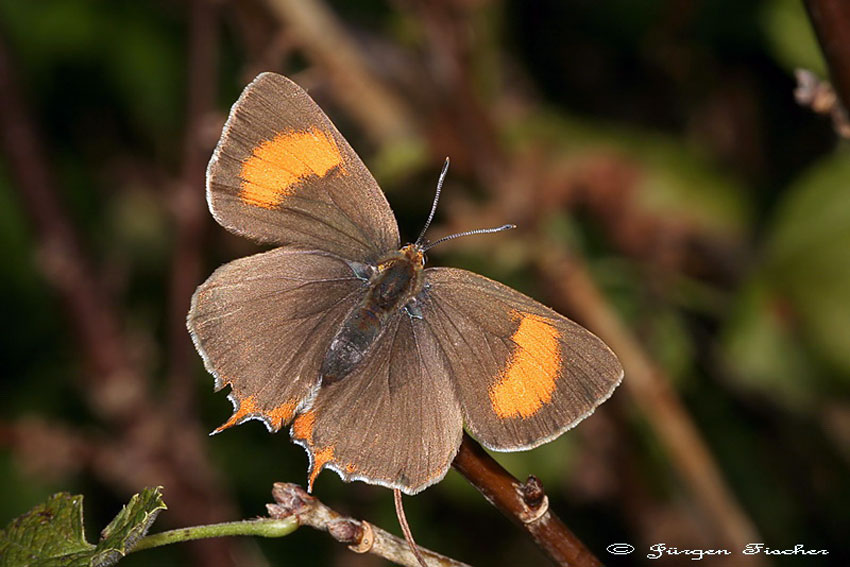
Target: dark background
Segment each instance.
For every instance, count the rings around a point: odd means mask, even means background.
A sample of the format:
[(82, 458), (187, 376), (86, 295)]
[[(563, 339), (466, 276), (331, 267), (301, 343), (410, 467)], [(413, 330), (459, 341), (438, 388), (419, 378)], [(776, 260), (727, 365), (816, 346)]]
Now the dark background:
[[(263, 515), (273, 481), (305, 482), (306, 455), (283, 434), (270, 437), (258, 421), (207, 438), (232, 412), (224, 393), (215, 394), (184, 329), (190, 294), (217, 265), (260, 249), (214, 225), (203, 199), (203, 172), (229, 106), (258, 71), (281, 71), (307, 88), (376, 175), (399, 219), (403, 239), (415, 237), (427, 213), (441, 162), (449, 154), (453, 163), (432, 235), (514, 222), (520, 229), (497, 236), (463, 239), (431, 251), (430, 262), (472, 269), (508, 283), (586, 324), (612, 345), (626, 365), (626, 381), (594, 416), (558, 440), (528, 453), (496, 455), (520, 479), (531, 473), (542, 479), (556, 512), (603, 561), (616, 565), (682, 565), (687, 559), (646, 560), (647, 546), (660, 542), (683, 549), (728, 548), (753, 540), (774, 548), (828, 549), (828, 557), (769, 559), (775, 565), (847, 565), (850, 498), (850, 156), (825, 119), (794, 103), (794, 67), (827, 73), (802, 4), (796, 0), (432, 1), (158, 1), (0, 0), (0, 112), (4, 144), (0, 153), (0, 311), (3, 315), (0, 417), (0, 520), (4, 524), (59, 489), (84, 494), (90, 540), (135, 491), (161, 483), (168, 506), (153, 530)], [(474, 565), (544, 564), (545, 558), (453, 470), (442, 483), (405, 503), (418, 543)], [(375, 557), (357, 555), (307, 527), (277, 541), (237, 538), (132, 554), (122, 565), (379, 565)], [(330, 506), (398, 533), (390, 491), (357, 483), (347, 485), (327, 471), (318, 478), (315, 494)], [(604, 550), (613, 542), (631, 542), (639, 552), (619, 562)]]

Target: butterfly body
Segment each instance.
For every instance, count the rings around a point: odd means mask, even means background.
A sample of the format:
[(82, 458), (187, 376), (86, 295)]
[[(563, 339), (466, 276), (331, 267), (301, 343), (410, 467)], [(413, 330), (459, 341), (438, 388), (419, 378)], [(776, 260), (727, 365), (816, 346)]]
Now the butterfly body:
[(624, 375), (615, 354), (596, 336), (558, 313), (510, 287), (463, 269), (424, 266), (424, 248), (417, 243), (401, 247), (398, 226), (386, 197), (356, 153), (310, 97), (297, 84), (278, 74), (263, 73), (247, 86), (231, 111), (207, 171), (207, 200), (213, 216), (226, 230), (278, 247), (220, 266), (194, 293), (186, 325), (218, 389), (229, 386), (234, 413), (215, 433), (253, 418), (262, 421), (272, 433), (289, 426), (291, 438), (309, 452), (309, 486), (325, 467), (343, 477), (416, 493), (445, 477), (460, 444), (464, 428), (486, 448), (502, 451), (528, 450), (555, 438), (581, 421), (612, 394)]
[(384, 258), (371, 269), (372, 275), (366, 283), (368, 290), (362, 299), (346, 318), (331, 341), (320, 370), (321, 384), (326, 385), (339, 381), (349, 375), (363, 359), (385, 328), (389, 319), (405, 309), (422, 289), (423, 271), (423, 253), (414, 245), (410, 244)]

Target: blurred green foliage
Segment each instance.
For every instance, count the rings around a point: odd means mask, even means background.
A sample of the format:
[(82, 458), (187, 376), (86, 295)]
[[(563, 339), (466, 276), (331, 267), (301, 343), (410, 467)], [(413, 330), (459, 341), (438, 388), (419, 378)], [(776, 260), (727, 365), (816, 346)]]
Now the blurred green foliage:
[[(535, 155), (543, 166), (570, 172), (598, 156), (611, 157), (637, 173), (628, 193), (614, 193), (606, 206), (553, 207), (544, 223), (552, 238), (585, 254), (596, 279), (670, 376), (706, 438), (734, 492), (771, 546), (827, 547), (832, 553), (821, 565), (850, 565), (845, 513), (850, 504), (850, 425), (850, 160), (846, 143), (837, 143), (826, 120), (794, 105), (792, 69), (803, 65), (823, 75), (825, 68), (803, 9), (797, 0), (674, 2), (519, 2), (489, 2), (474, 15), (472, 62), (475, 95), (498, 108), (497, 135), (506, 153)], [(63, 202), (119, 302), (144, 372), (164, 384), (168, 278), (174, 237), (168, 197), (179, 174), (185, 123), (187, 10), (184, 2), (46, 0), (0, 0), (0, 34), (15, 58), (21, 86), (42, 129)], [(56, 295), (42, 277), (36, 240), (4, 156), (0, 155), (0, 254), (5, 262), (0, 288), (6, 330), (0, 348), (4, 370), (0, 406), (5, 424), (34, 417), (107, 436), (78, 391), (85, 369)], [(686, 492), (657, 441), (621, 390), (612, 401), (617, 443), (603, 458), (593, 453), (597, 440), (583, 428), (528, 453), (496, 455), (520, 479), (532, 472), (543, 480), (555, 507), (593, 549), (650, 536), (636, 528), (635, 515), (680, 511)], [(407, 503), (408, 517), (419, 543), (475, 564), (521, 564), (537, 552), (452, 471), (441, 484)], [(207, 441), (205, 445), (245, 517), (262, 513), (273, 480), (304, 481), (307, 457), (282, 434), (273, 437), (253, 422)], [(7, 522), (57, 490), (85, 493), (93, 525), (105, 525), (125, 500), (88, 470), (45, 471), (31, 468), (20, 453), (0, 452), (0, 524)], [(360, 152), (381, 176), (406, 236), (417, 234), (440, 163), (421, 165), (431, 138), (388, 152)], [(718, 246), (715, 278), (659, 266), (650, 249), (624, 251), (616, 236), (628, 219), (607, 215), (616, 205), (651, 228), (673, 223), (694, 240)], [(399, 11), (392, 3), (336, 1), (330, 6), (376, 49), (413, 56), (429, 50), (429, 33), (415, 13)], [(434, 254), (438, 262), (478, 271), (541, 297), (541, 285), (526, 268), (529, 252), (500, 237), (505, 248)], [(316, 484), (320, 497), (331, 505), (389, 528), (397, 522), (386, 490), (346, 484), (327, 471)], [(329, 564), (339, 551), (321, 534), (303, 530), (285, 540), (257, 543), (274, 564)], [(224, 8), (220, 110), (224, 112), (240, 90), (246, 52), (232, 10)], [(231, 407), (197, 363), (196, 393), (202, 420), (210, 430), (225, 420)], [(204, 258), (207, 270), (256, 248), (211, 228)], [(129, 557), (122, 565), (177, 564), (187, 561), (186, 551), (167, 549)], [(338, 108), (327, 109), (358, 151), (369, 146)], [(453, 178), (451, 191), (487, 191), (472, 180)], [(604, 474), (580, 479), (595, 457)], [(806, 559), (790, 558), (782, 565), (811, 565)], [(516, 98), (527, 113), (511, 113)]]

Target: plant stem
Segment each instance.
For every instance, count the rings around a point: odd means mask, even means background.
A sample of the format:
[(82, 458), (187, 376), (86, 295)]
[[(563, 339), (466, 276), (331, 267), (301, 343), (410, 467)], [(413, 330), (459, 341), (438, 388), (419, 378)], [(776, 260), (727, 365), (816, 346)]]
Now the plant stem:
[(825, 58), (828, 65), (832, 83), (839, 98), (845, 109), (850, 109), (850, 46), (847, 39), (850, 32), (850, 6), (845, 0), (806, 0), (805, 5)]
[(532, 476), (523, 484), (495, 461), (476, 441), (464, 433), (460, 449), (452, 465), (463, 476), (493, 505), (530, 535), (540, 550), (556, 565), (564, 567), (598, 567), (603, 565), (548, 507), (548, 501), (538, 480)]
[(245, 535), (265, 537), (281, 537), (289, 535), (297, 529), (299, 525), (295, 516), (282, 519), (261, 518), (253, 520), (239, 521), (197, 526), (177, 529), (150, 535), (143, 538), (133, 547), (132, 552), (175, 543), (207, 538), (238, 535)]

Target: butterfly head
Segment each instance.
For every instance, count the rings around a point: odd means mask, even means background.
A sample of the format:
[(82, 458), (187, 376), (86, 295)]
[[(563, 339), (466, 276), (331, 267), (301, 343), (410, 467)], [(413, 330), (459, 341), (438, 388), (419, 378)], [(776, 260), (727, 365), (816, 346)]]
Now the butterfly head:
[(421, 245), (413, 244), (407, 244), (399, 250), (400, 254), (412, 264), (420, 267), (424, 267), (426, 260), (424, 251)]

